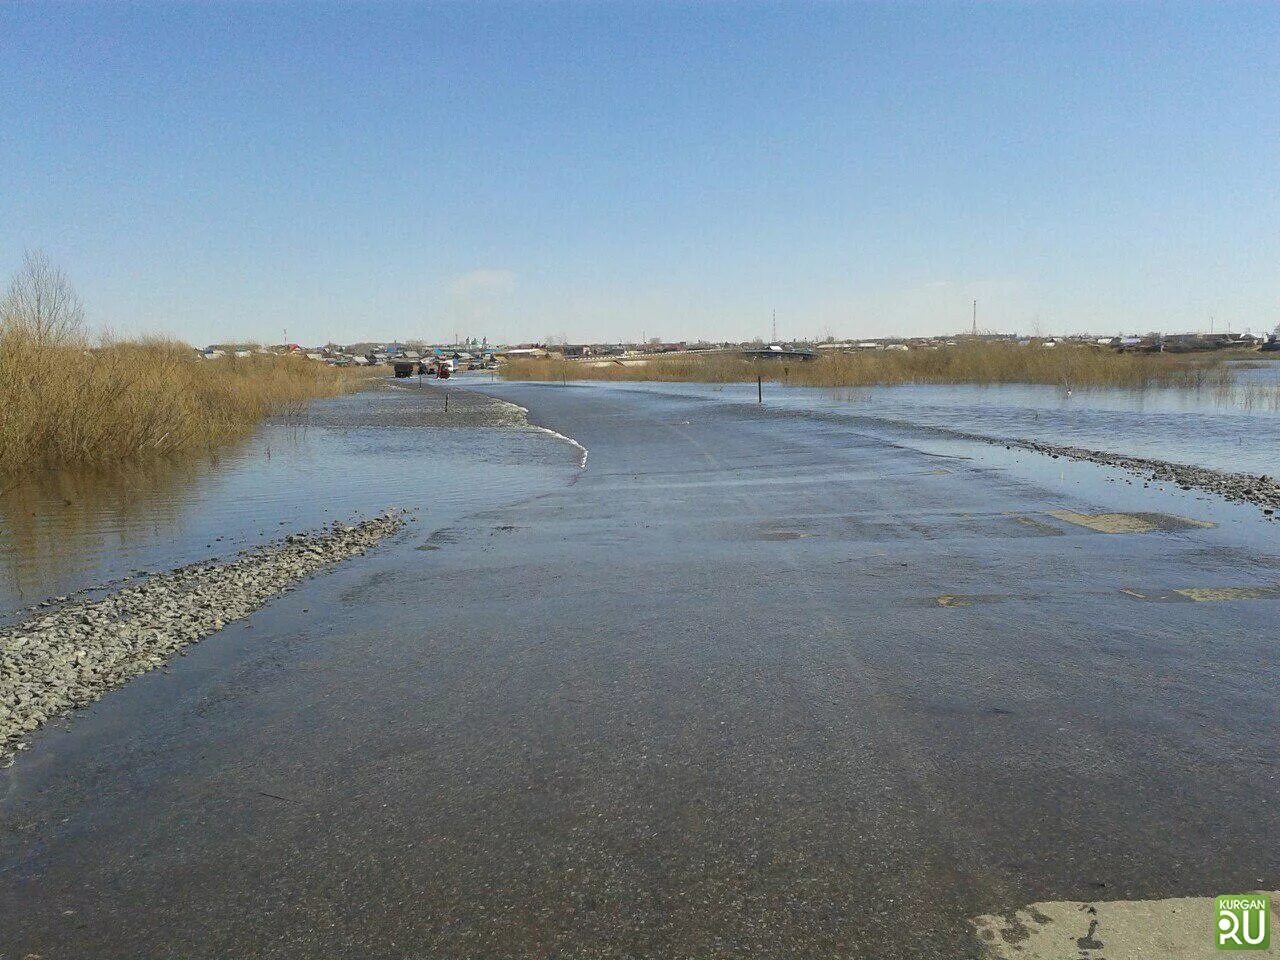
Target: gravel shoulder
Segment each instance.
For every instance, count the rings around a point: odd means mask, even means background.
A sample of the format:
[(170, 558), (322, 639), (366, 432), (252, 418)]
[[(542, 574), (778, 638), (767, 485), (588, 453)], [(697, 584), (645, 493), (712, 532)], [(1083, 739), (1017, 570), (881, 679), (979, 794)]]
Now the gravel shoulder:
[(1123, 469), (1149, 482), (1172, 483), (1186, 489), (1200, 489), (1233, 501), (1255, 504), (1274, 519), (1280, 506), (1280, 482), (1274, 477), (1218, 470), (1200, 466), (1074, 446), (1055, 444), (1028, 438), (1011, 438), (891, 419), (859, 418), (917, 431), (1004, 447), (1008, 449), (1022, 449), (1052, 457), (1083, 461)]
[(294, 534), (244, 553), (233, 561), (193, 564), (137, 582), (100, 599), (74, 601), (57, 606), (46, 600), (50, 612), (0, 631), (0, 766), (11, 762), (17, 751), (26, 748), (22, 738), (53, 718), (99, 699), (105, 692), (166, 663), (172, 655), (221, 629), (226, 623), (243, 618), (308, 577), (350, 557), (361, 555), (405, 524), (400, 513), (387, 513), (355, 524), (337, 524), (317, 532)]
[(1005, 441), (984, 437), (985, 442), (998, 443), (1048, 455), (1118, 467), (1152, 482), (1174, 483), (1186, 489), (1196, 488), (1212, 492), (1229, 500), (1252, 503), (1262, 507), (1266, 514), (1273, 515), (1276, 508), (1280, 508), (1280, 483), (1271, 477), (1228, 472), (1190, 465), (1024, 439)]

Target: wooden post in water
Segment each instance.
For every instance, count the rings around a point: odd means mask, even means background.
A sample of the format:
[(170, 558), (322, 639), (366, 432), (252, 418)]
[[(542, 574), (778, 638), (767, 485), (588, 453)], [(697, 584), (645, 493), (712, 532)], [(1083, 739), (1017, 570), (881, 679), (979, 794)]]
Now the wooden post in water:
[(448, 407), (449, 393), (446, 387), (444, 398), (444, 413), (448, 413)]
[(758, 395), (758, 403), (762, 403), (762, 375), (758, 373), (757, 377)]

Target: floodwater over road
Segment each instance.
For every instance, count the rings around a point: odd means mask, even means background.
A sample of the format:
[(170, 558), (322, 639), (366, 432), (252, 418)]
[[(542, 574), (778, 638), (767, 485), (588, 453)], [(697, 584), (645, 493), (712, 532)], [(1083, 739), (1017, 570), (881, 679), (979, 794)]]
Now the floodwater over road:
[[(1044, 385), (914, 385), (868, 388), (793, 388), (777, 383), (764, 384), (769, 405), (787, 410), (818, 411), (860, 419), (862, 429), (911, 425), (981, 434), (1001, 438), (1023, 438), (1239, 472), (1280, 475), (1280, 361), (1266, 361), (1238, 370), (1235, 385), (1220, 389), (1072, 390)], [(756, 384), (637, 384), (630, 388), (748, 402), (756, 400)]]
[(1254, 507), (1125, 480), (1113, 470), (856, 418), (846, 400), (773, 388), (759, 407), (736, 387), (475, 383), (591, 451), (583, 471), (575, 449), (540, 434), (559, 454), (538, 490), (457, 516), (440, 530), (418, 524), (204, 640), (167, 668), (133, 680), (61, 726), (45, 728), (0, 780), (0, 956), (362, 958), (860, 958), (899, 960), (1028, 957), (1211, 957), (1214, 894), (1280, 889), (1276, 624), (1280, 601), (1280, 527)]
[(391, 507), (418, 509), (418, 524), (443, 526), (472, 511), (557, 486), (576, 471), (576, 452), (528, 425), (519, 408), (458, 390), (452, 391), (450, 413), (444, 414), (444, 388), (423, 389), (412, 380), (381, 389), (317, 402), (299, 418), (269, 423), (250, 441), (215, 456), (183, 462), (155, 464), (112, 477), (55, 473), (32, 478), (0, 495), (0, 623), (36, 601), (107, 583), (140, 570), (156, 571), (235, 552), (279, 536), (335, 521), (375, 515)]
[[(115, 477), (53, 473), (28, 480), (0, 495), (0, 623), (41, 599), (107, 583), (140, 570), (160, 570), (257, 545), (284, 532), (380, 512), (392, 504), (423, 509), (422, 522), (442, 524), (503, 497), (518, 497), (564, 480), (566, 452), (528, 424), (516, 407), (495, 402), (482, 404), (455, 385), (453, 415), (445, 420), (441, 389), (424, 391), (412, 380), (379, 391), (321, 401), (300, 418), (270, 423), (249, 442), (207, 458), (149, 465)], [(1233, 390), (1068, 391), (1042, 385), (956, 386), (814, 389), (767, 383), (768, 404), (775, 408), (848, 417), (862, 429), (895, 431), (911, 426), (1075, 445), (1238, 472), (1280, 475), (1280, 361), (1243, 366)], [(626, 384), (627, 389), (745, 403), (756, 399), (754, 384)]]

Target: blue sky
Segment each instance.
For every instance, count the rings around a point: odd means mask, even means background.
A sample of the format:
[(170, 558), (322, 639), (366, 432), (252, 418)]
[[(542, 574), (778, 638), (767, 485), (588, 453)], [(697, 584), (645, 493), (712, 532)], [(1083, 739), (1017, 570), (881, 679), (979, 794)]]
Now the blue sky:
[(837, 3), (61, 4), (0, 2), (0, 273), (9, 274), (27, 247), (45, 249), (76, 280), (94, 324), (124, 334), (163, 332), (198, 343), (230, 339), (322, 341), (477, 334), (500, 340), (767, 337), (773, 308), (782, 337), (933, 333), (965, 328), (974, 297), (984, 328), (1052, 332), (1207, 328), (1270, 329), (1280, 322), (1280, 4)]

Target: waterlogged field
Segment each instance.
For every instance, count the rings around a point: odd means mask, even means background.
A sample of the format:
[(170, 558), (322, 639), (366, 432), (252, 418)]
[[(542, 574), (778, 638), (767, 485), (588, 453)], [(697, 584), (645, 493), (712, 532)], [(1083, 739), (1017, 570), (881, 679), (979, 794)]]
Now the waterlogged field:
[(398, 508), (413, 509), (424, 532), (493, 503), (516, 499), (561, 483), (575, 472), (579, 451), (527, 425), (518, 408), (455, 391), (447, 417), (440, 394), (404, 386), (318, 400), (304, 417), (267, 423), (251, 440), (209, 456), (162, 461), (105, 476), (62, 471), (35, 475), (0, 495), (0, 622), (41, 599), (104, 583), (140, 570), (159, 571), (215, 556), (226, 556), (284, 534)]
[(92, 346), (78, 335), (47, 341), (0, 316), (0, 492), (30, 473), (41, 470), (117, 470), (128, 463), (143, 464), (165, 457), (199, 454), (250, 436), (266, 416), (302, 409), (309, 400), (355, 390), (368, 383), (368, 375), (355, 368), (336, 368), (294, 356), (258, 355), (201, 361), (187, 345), (167, 341), (113, 342)]
[(766, 380), (806, 386), (861, 387), (895, 384), (1043, 384), (1067, 389), (1172, 387), (1197, 388), (1230, 384), (1233, 369), (1221, 354), (1126, 354), (1092, 346), (1022, 347), (1006, 343), (981, 342), (941, 348), (898, 351), (822, 352), (811, 361), (777, 359), (762, 362), (741, 356), (737, 351), (658, 355), (630, 364), (604, 357), (580, 362), (558, 358), (516, 359), (504, 365), (501, 372), (505, 379), (528, 381), (561, 381), (576, 380), (733, 383)]

